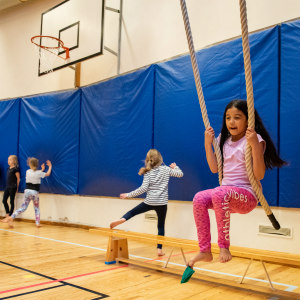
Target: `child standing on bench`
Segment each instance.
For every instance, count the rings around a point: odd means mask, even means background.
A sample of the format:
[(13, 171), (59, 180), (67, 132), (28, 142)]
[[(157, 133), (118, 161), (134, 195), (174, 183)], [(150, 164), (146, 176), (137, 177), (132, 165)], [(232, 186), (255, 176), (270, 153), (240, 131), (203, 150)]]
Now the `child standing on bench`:
[[(126, 213), (122, 218), (111, 223), (109, 228), (113, 228), (123, 223), (136, 215), (152, 210), (156, 211), (158, 218), (158, 235), (164, 236), (165, 232), (165, 220), (167, 211), (168, 195), (168, 185), (170, 176), (175, 177), (182, 177), (183, 173), (178, 166), (174, 163), (169, 166), (162, 165), (163, 159), (159, 151), (155, 149), (150, 149), (147, 154), (145, 162), (145, 166), (140, 169), (138, 174), (144, 176), (142, 185), (137, 189), (129, 193), (119, 194), (122, 199), (135, 197), (146, 192), (147, 194), (144, 202), (138, 205), (134, 208)], [(162, 245), (158, 243), (157, 248), (158, 256), (163, 256)]]
[[(269, 135), (263, 124), (263, 122), (255, 110), (255, 128), (248, 128), (248, 115), (247, 102), (243, 100), (233, 100), (226, 107), (224, 112), (221, 133), (217, 139), (220, 146), (223, 163), (223, 178), (221, 186), (212, 189), (201, 191), (194, 196), (193, 203), (194, 216), (196, 225), (200, 250), (198, 254), (189, 261), (188, 265), (192, 268), (196, 261), (210, 261), (213, 259), (211, 251), (211, 246), (210, 223), (208, 209), (214, 209), (216, 218), (218, 231), (218, 245), (220, 249), (219, 261), (223, 263), (230, 261), (232, 257), (229, 250), (230, 242), (230, 213), (236, 213), (245, 214), (251, 212), (257, 205), (257, 199), (249, 181), (246, 168), (245, 158), (246, 144), (248, 143), (251, 147), (253, 169), (253, 173), (258, 183), (264, 176), (266, 168), (280, 167), (286, 164), (279, 156)], [(205, 130), (205, 144), (206, 158), (210, 169), (213, 174), (218, 172), (217, 160), (212, 147), (214, 136), (214, 129), (210, 127)]]

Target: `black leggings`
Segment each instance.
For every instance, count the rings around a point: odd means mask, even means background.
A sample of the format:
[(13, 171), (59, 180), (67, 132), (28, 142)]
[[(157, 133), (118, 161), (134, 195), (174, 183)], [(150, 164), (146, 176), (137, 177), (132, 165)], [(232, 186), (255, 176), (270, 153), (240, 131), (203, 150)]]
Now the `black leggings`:
[[(122, 218), (124, 218), (127, 220), (139, 214), (146, 212), (150, 210), (155, 210), (157, 214), (158, 218), (158, 226), (157, 224), (158, 230), (158, 235), (164, 236), (165, 234), (165, 227), (164, 229), (167, 210), (167, 205), (163, 205), (155, 206), (146, 204), (143, 202), (138, 205), (131, 210), (126, 213)], [(162, 249), (162, 245), (158, 243), (157, 248)]]
[[(11, 216), (14, 210), (14, 204), (15, 196), (17, 189), (15, 188), (6, 188), (3, 195), (3, 202), (5, 209), (7, 215), (8, 213), (10, 217)], [(10, 210), (8, 205), (7, 201), (9, 196), (10, 198)]]

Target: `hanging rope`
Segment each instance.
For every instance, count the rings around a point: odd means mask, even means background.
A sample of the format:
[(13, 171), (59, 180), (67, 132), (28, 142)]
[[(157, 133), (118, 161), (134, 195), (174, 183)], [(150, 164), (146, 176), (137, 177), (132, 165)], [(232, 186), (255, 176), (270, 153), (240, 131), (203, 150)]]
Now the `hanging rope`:
[[(244, 55), (244, 57), (247, 97), (248, 115), (248, 127), (255, 128), (254, 102), (251, 69), (250, 53), (248, 36), (247, 17), (245, 0), (240, 0), (240, 6), (242, 30), (242, 36)], [(199, 71), (195, 53), (191, 30), (185, 0), (180, 0), (181, 7), (184, 23), (187, 38), (191, 59), (198, 97), (201, 109), (203, 121), (206, 129), (210, 126), (201, 84)], [(251, 148), (247, 143), (246, 154), (246, 167), (250, 182), (261, 204), (275, 229), (279, 229), (280, 226), (272, 212), (265, 198), (262, 193), (262, 191), (254, 176), (252, 168), (252, 163)], [(222, 181), (222, 158), (220, 148), (215, 138), (213, 144), (217, 158), (218, 166), (219, 180), (220, 186)]]
[[(246, 0), (239, 0), (240, 8), (240, 14), (242, 34), (242, 42), (244, 58), (245, 77), (246, 83), (247, 102), (248, 112), (248, 127), (255, 129), (255, 118), (254, 103), (253, 88), (251, 67), (250, 52), (248, 34), (247, 15)], [(247, 142), (246, 154), (245, 156), (247, 173), (252, 187), (256, 194), (256, 195), (275, 229), (280, 229), (280, 225), (273, 214), (262, 192), (262, 190), (255, 178), (252, 167), (252, 162), (251, 147)]]
[[(200, 79), (200, 75), (196, 58), (193, 40), (190, 26), (188, 14), (186, 6), (185, 0), (180, 1), (184, 24), (188, 42), (189, 50), (191, 58), (192, 65), (196, 86), (199, 102), (201, 110), (203, 121), (206, 129), (211, 126), (208, 117), (206, 106), (203, 93)], [(213, 144), (216, 155), (218, 167), (219, 183), (221, 186), (223, 174), (222, 159), (221, 152), (218, 143), (214, 137)]]

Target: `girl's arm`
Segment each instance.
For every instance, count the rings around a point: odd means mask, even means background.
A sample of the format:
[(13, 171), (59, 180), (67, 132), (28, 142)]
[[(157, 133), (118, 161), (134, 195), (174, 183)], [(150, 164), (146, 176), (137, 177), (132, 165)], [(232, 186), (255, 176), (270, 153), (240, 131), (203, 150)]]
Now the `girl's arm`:
[(45, 177), (46, 177), (50, 176), (52, 169), (52, 165), (51, 161), (47, 160), (46, 163), (48, 167), (48, 171), (46, 172)]
[(218, 172), (218, 168), (216, 156), (213, 150), (213, 149), (212, 145), (215, 134), (213, 129), (212, 127), (208, 127), (205, 131), (205, 143), (204, 141), (205, 146), (206, 156), (207, 162), (212, 173), (216, 173)]
[(171, 168), (170, 172), (170, 176), (181, 178), (179, 177), (183, 177), (183, 173), (181, 169), (175, 164), (177, 163), (172, 163), (169, 167)]
[(147, 192), (150, 182), (150, 178), (147, 173), (144, 176), (142, 185), (137, 189), (129, 193), (125, 194), (120, 194), (120, 196), (122, 199), (126, 198), (130, 198), (135, 197), (144, 193)]
[(20, 172), (16, 172), (15, 175), (17, 179), (17, 191), (15, 192), (19, 192), (18, 191), (20, 180)]
[(253, 167), (253, 172), (255, 177), (258, 181), (263, 179), (265, 174), (264, 150), (265, 142), (259, 142), (257, 135), (254, 129), (250, 128), (248, 128), (246, 132), (246, 135), (247, 141), (251, 147), (252, 151)]

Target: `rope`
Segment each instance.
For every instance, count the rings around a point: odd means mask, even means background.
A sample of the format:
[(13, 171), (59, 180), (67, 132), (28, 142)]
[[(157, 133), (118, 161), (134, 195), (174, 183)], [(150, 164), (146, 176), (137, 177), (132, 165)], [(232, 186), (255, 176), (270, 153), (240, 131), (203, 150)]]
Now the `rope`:
[[(247, 15), (246, 0), (239, 0), (240, 8), (240, 13), (242, 36), (242, 43), (244, 58), (245, 77), (246, 83), (247, 102), (248, 112), (248, 127), (255, 128), (255, 118), (254, 103), (253, 88), (251, 67), (250, 52), (248, 34)], [(255, 178), (252, 167), (252, 161), (251, 148), (249, 144), (247, 144), (246, 152), (245, 156), (247, 173), (248, 173), (249, 180), (254, 191), (263, 208), (270, 219), (275, 229), (279, 229), (280, 225), (275, 218), (263, 194), (260, 186)]]
[[(201, 84), (199, 71), (195, 53), (194, 45), (189, 20), (188, 14), (186, 6), (185, 0), (180, 0), (181, 8), (184, 21), (184, 24), (190, 53), (195, 82), (201, 111), (204, 124), (206, 129), (211, 126), (208, 117), (205, 101)], [(215, 138), (214, 138), (213, 142), (213, 146), (216, 154), (218, 169), (219, 180), (219, 184), (221, 185), (223, 173), (222, 166), (222, 158), (220, 148)]]
[[(248, 127), (255, 128), (254, 100), (253, 93), (252, 77), (250, 55), (248, 35), (247, 16), (245, 0), (240, 0), (240, 12), (242, 32), (242, 37), (244, 56), (245, 73), (247, 97), (248, 115)], [(197, 62), (195, 52), (189, 19), (187, 10), (185, 0), (180, 0), (181, 9), (190, 53), (192, 65), (196, 86), (201, 111), (204, 124), (206, 129), (210, 126), (201, 84), (199, 71)], [(247, 171), (251, 185), (259, 200), (275, 229), (279, 229), (280, 226), (272, 212), (263, 194), (261, 189), (256, 180), (253, 173), (252, 164), (251, 147), (247, 144), (245, 159)], [(215, 138), (214, 137), (213, 144), (217, 159), (219, 179), (219, 183), (221, 186), (222, 178), (222, 158), (219, 146)]]

